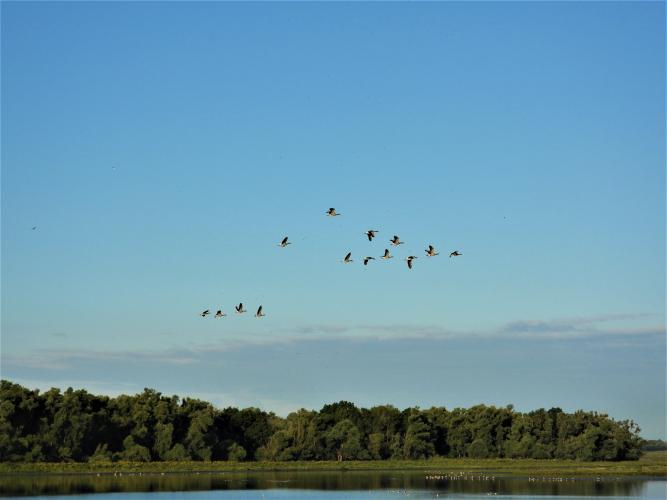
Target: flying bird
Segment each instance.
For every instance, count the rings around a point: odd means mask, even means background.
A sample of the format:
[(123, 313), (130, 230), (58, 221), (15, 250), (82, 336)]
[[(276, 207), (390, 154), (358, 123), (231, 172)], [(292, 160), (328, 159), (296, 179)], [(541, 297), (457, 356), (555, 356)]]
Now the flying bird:
[(451, 258), (453, 255), (454, 257), (464, 255), (462, 254), (457, 251), (452, 251), (454, 252), (450, 253), (449, 257)]
[(393, 246), (397, 246), (404, 243), (405, 242), (401, 242), (399, 237), (398, 235), (394, 235), (393, 239), (389, 240), (390, 242)]
[(227, 315), (221, 311), (223, 310), (217, 310), (217, 311), (214, 317), (217, 318), (221, 318)]
[(261, 305), (260, 305), (255, 315), (255, 317), (260, 318), (260, 317), (264, 317), (265, 315), (262, 311), (263, 306)]
[(381, 257), (381, 258), (386, 260), (392, 258), (392, 256), (390, 254), (388, 249), (385, 249), (384, 255), (382, 256)]
[(290, 242), (288, 242), (288, 236), (285, 236), (282, 241), (277, 245), (283, 248), (292, 243)]
[(351, 252), (349, 252), (344, 258), (342, 262), (345, 263), (349, 263), (354, 261), (351, 258)]
[(412, 263), (414, 259), (418, 259), (417, 258), (416, 256), (409, 256), (405, 259), (407, 263), (409, 269), (412, 269)]
[(364, 257), (363, 262), (364, 265), (366, 266), (368, 264), (369, 260), (375, 260), (375, 258), (374, 257), (366, 256), (368, 257)]
[(328, 208), (330, 209), (326, 212), (327, 216), (333, 217), (341, 215), (342, 214), (337, 213), (335, 209), (335, 208), (331, 207), (333, 208)]
[(241, 303), (240, 302), (238, 306), (235, 306), (236, 313), (239, 314), (245, 313), (246, 311), (247, 310), (243, 309), (243, 304)]
[(203, 317), (205, 317), (210, 314), (210, 312), (207, 308), (207, 310), (205, 310), (201, 313), (199, 314)]
[(380, 232), (376, 230), (369, 230), (363, 234), (367, 235), (369, 241), (373, 241), (371, 240), (375, 237), (375, 233)]
[(436, 249), (431, 245), (429, 245), (428, 249), (425, 250), (426, 253), (428, 257), (436, 256), (440, 254), (434, 250)]

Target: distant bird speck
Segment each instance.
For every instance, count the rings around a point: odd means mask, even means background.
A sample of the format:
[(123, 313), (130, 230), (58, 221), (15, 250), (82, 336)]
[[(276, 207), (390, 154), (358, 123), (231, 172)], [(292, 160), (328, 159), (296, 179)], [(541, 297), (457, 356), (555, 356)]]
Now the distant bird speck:
[(207, 308), (207, 310), (205, 310), (201, 313), (199, 314), (203, 317), (205, 317), (210, 314), (210, 312)]
[(326, 212), (327, 216), (333, 217), (338, 216), (342, 215), (341, 214), (336, 212), (335, 208), (332, 207)]
[(288, 238), (286, 235), (283, 240), (277, 245), (284, 248), (292, 243), (290, 242), (288, 242)]
[(457, 251), (453, 251), (449, 256), (450, 258), (454, 256), (454, 257), (464, 255), (462, 254)]
[(384, 255), (380, 257), (383, 259), (387, 260), (392, 258), (388, 249), (385, 249)]
[(409, 269), (412, 269), (412, 263), (414, 259), (418, 259), (417, 258), (416, 256), (409, 256), (405, 259), (407, 263)]
[(363, 264), (366, 266), (370, 260), (375, 260), (375, 258), (370, 256), (365, 256), (363, 260)]
[(394, 235), (393, 239), (389, 240), (390, 242), (393, 246), (397, 246), (404, 243), (405, 242), (401, 242), (399, 237), (398, 235)]
[(259, 317), (264, 317), (265, 315), (262, 311), (263, 306), (261, 305), (260, 305), (255, 315), (255, 317), (261, 318)]
[(221, 311), (223, 310), (218, 310), (215, 315), (214, 317), (217, 318), (221, 318), (223, 317), (227, 315)]
[(243, 304), (241, 303), (240, 302), (238, 306), (235, 306), (236, 313), (239, 314), (245, 313), (246, 311), (247, 310), (243, 309)]
[(33, 231), (37, 229), (37, 226), (34, 226), (31, 228)]
[(351, 258), (351, 252), (349, 252), (344, 258), (342, 262), (347, 264), (353, 262), (353, 260)]

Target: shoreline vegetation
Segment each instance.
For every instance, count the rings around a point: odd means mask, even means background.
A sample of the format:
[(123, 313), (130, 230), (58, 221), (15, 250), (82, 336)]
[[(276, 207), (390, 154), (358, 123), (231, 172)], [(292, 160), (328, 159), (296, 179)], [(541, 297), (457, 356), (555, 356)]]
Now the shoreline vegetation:
[[(616, 420), (603, 413), (579, 410), (569, 413), (557, 408), (518, 412), (511, 405), (500, 407), (479, 404), (469, 408), (419, 407), (399, 409), (389, 404), (362, 409), (347, 400), (325, 405), (318, 411), (301, 409), (284, 418), (257, 408), (217, 408), (207, 401), (164, 395), (150, 388), (137, 395), (101, 396), (70, 388), (62, 392), (57, 387), (41, 393), (2, 379), (0, 383), (0, 463), (33, 464), (57, 463), (56, 467), (86, 470), (104, 466), (110, 471), (120, 463), (142, 463), (139, 470), (169, 470), (170, 464), (185, 463), (188, 470), (204, 470), (214, 464), (216, 468), (271, 468), (273, 464), (296, 469), (317, 467), (314, 463), (336, 468), (393, 468), (403, 463), (458, 467), (464, 464), (524, 464), (533, 459), (542, 464), (577, 464), (587, 462), (593, 471), (597, 462), (629, 463), (640, 459), (645, 441), (640, 435), (640, 428), (631, 420)], [(642, 473), (641, 462), (635, 469), (626, 464), (626, 469)], [(565, 470), (582, 470), (578, 465)]]
[(437, 457), (419, 460), (329, 461), (245, 462), (216, 461), (138, 462), (121, 461), (115, 462), (79, 463), (75, 462), (61, 463), (32, 463), (0, 462), (0, 476), (23, 475), (89, 474), (112, 475), (161, 474), (269, 472), (366, 471), (423, 471), (427, 473), (457, 472), (462, 473), (491, 473), (503, 476), (536, 476), (559, 477), (625, 477), (630, 476), (667, 477), (667, 451), (653, 451), (645, 453), (638, 461), (586, 462), (571, 460), (523, 459), (490, 459), (448, 458)]

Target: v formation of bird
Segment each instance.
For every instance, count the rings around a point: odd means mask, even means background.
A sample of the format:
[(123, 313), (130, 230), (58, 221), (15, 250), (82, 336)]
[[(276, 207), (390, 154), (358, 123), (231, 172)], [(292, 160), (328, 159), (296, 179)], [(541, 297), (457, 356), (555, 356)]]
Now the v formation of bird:
[[(434, 246), (429, 244), (427, 249), (424, 250), (427, 257), (434, 257), (439, 255)], [(375, 229), (370, 229), (363, 234), (367, 237), (371, 243), (380, 231)], [(394, 235), (389, 241), (391, 246), (396, 247), (403, 244), (398, 235)], [(410, 254), (405, 259), (408, 269), (412, 269), (414, 260), (419, 257)], [(337, 210), (332, 207), (325, 212), (328, 217), (335, 217), (343, 215), (335, 211)], [(285, 236), (277, 245), (283, 249), (292, 243), (288, 241), (288, 236)], [(242, 314), (248, 311), (244, 307), (243, 303), (239, 303), (235, 308), (236, 314)], [(389, 249), (385, 249), (384, 254), (378, 258), (384, 260), (388, 260), (394, 258), (390, 253)], [(352, 253), (348, 252), (341, 262), (347, 264), (354, 262), (352, 258)], [(254, 316), (260, 318), (266, 316), (263, 312), (263, 307), (261, 304)], [(376, 259), (371, 256), (365, 256), (362, 261), (364, 266), (367, 266), (370, 261)], [(227, 316), (221, 309), (218, 309), (213, 317), (220, 318)], [(449, 253), (449, 257), (456, 257), (464, 255), (457, 250)], [(210, 315), (210, 310), (206, 309), (199, 314), (203, 317)]]

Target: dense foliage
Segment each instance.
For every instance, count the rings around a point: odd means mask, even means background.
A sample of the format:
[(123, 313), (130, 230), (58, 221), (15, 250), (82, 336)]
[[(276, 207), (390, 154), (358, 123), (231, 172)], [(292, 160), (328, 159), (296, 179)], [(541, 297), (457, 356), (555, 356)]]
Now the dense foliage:
[(466, 409), (435, 407), (425, 410), (410, 408), (401, 411), (392, 406), (377, 406), (366, 410), (344, 401), (324, 406), (319, 412), (302, 409), (282, 418), (255, 408), (218, 410), (206, 401), (175, 396), (167, 397), (149, 388), (139, 395), (118, 397), (96, 396), (82, 390), (50, 390), (43, 393), (3, 380), (0, 384), (0, 461), (99, 461), (120, 460), (143, 461), (192, 460), (378, 460), (393, 458), (427, 458), (433, 456), (483, 458), (492, 457), (597, 460), (628, 460), (639, 458), (642, 442), (637, 425), (631, 421), (616, 421), (603, 414), (581, 411), (569, 414), (558, 408), (522, 413), (514, 411), (511, 405), (504, 408), (480, 405)]
[(667, 451), (667, 441), (661, 440), (646, 440), (641, 447), (642, 451)]

